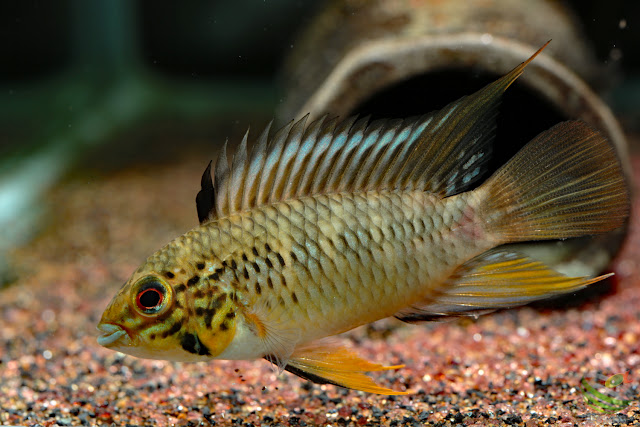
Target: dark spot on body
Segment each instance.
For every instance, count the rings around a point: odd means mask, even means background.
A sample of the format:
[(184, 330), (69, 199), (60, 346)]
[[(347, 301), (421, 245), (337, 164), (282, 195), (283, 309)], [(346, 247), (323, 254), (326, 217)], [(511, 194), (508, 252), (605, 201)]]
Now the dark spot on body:
[(196, 316), (200, 317), (204, 315), (206, 311), (203, 307), (196, 307), (195, 312)]
[(235, 312), (228, 312), (226, 315), (227, 318), (231, 319), (235, 318), (236, 315)]
[(200, 279), (201, 278), (197, 275), (194, 275), (193, 277), (188, 280), (187, 284), (190, 285), (195, 285)]
[(182, 308), (182, 305), (179, 300), (176, 299), (174, 302), (174, 306), (177, 308)]
[(187, 333), (182, 336), (181, 341), (181, 345), (184, 350), (193, 354), (204, 355), (210, 355), (210, 351), (200, 340), (197, 334)]
[(175, 322), (174, 322), (170, 329), (163, 332), (162, 335), (163, 338), (167, 338), (168, 336), (173, 335), (180, 331), (182, 327), (182, 322), (183, 321), (179, 320)]
[(227, 294), (225, 293), (224, 293), (219, 296), (218, 296), (214, 302), (214, 305), (218, 307), (221, 307), (225, 302), (227, 298)]
[(267, 283), (270, 289), (273, 289), (274, 287), (271, 277), (268, 277), (267, 279)]
[(290, 255), (291, 259), (295, 262), (299, 261), (298, 260), (296, 254), (292, 251), (291, 250)]
[(260, 269), (259, 265), (255, 262), (254, 261), (252, 265), (253, 267), (256, 272), (256, 273), (260, 273)]
[(243, 275), (245, 279), (249, 279), (249, 273), (246, 267), (245, 266), (243, 273)]
[(204, 269), (205, 265), (204, 263), (197, 263), (196, 266), (197, 270), (201, 270)]
[(153, 333), (151, 334), (150, 334), (149, 338), (151, 339), (149, 340), (154, 340), (156, 339), (156, 335), (157, 334)]
[(233, 258), (231, 261), (231, 268), (234, 270), (238, 269), (237, 268), (237, 264), (235, 260)]
[(255, 246), (252, 248), (252, 252), (255, 257), (258, 257), (259, 255), (259, 254)]
[(196, 289), (194, 293), (193, 292), (193, 297), (196, 299), (200, 299), (204, 297), (204, 291), (201, 289)]
[(178, 293), (184, 292), (186, 289), (186, 288), (185, 284), (180, 284), (175, 287), (175, 292)]
[(259, 283), (256, 283), (255, 285), (255, 289), (256, 293), (260, 295), (261, 293), (261, 287)]
[(276, 253), (276, 255), (278, 259), (278, 260), (282, 267), (285, 267), (285, 262), (283, 258), (280, 253)]
[(266, 259), (265, 257), (265, 262), (268, 268), (273, 268), (273, 265), (270, 259), (267, 257)]
[(229, 328), (226, 322), (222, 322), (220, 325), (219, 329), (222, 331), (225, 331), (229, 329)]
[(207, 329), (211, 329), (212, 327), (212, 321), (215, 316), (217, 310), (215, 308), (211, 308), (207, 310), (206, 310), (204, 314), (204, 322)]
[(168, 271), (163, 274), (167, 277), (167, 278), (172, 279), (175, 277), (174, 273)]
[(222, 268), (226, 268), (228, 265), (225, 259), (224, 261), (223, 259), (222, 264)]
[(280, 306), (285, 306), (285, 302), (283, 298), (281, 297), (280, 296), (278, 302)]
[(296, 294), (294, 290), (291, 294), (291, 295), (293, 302), (297, 304), (299, 302)]
[(271, 252), (271, 248), (269, 244), (267, 243), (265, 243), (265, 249), (267, 252), (267, 253)]
[(248, 261), (247, 255), (244, 253), (242, 255), (242, 260), (246, 262)]
[(282, 285), (285, 287), (287, 287), (287, 283), (285, 277), (283, 276), (281, 276), (282, 281)]

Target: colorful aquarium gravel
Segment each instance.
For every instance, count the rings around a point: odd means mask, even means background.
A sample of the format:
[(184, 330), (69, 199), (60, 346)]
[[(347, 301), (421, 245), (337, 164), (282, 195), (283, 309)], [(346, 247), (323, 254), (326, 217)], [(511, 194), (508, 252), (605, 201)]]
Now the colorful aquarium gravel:
[[(319, 425), (474, 426), (495, 425), (612, 426), (640, 424), (640, 262), (640, 201), (636, 198), (629, 240), (614, 265), (615, 279), (554, 302), (494, 313), (477, 319), (410, 326), (396, 321), (380, 322), (352, 331), (341, 339), (369, 361), (407, 365), (403, 370), (382, 372), (375, 377), (385, 386), (412, 390), (412, 395), (384, 396), (313, 384), (288, 374), (276, 375), (266, 362), (218, 362), (191, 364), (137, 359), (97, 346), (95, 325), (111, 297), (148, 253), (191, 227), (196, 220), (192, 204), (204, 163), (201, 157), (194, 156), (171, 165), (144, 165), (98, 177), (86, 175), (70, 179), (49, 195), (47, 202), (54, 207), (47, 227), (36, 241), (14, 252), (10, 261), (21, 278), (0, 292), (0, 425), (217, 425)], [(606, 379), (621, 373), (606, 390), (613, 397), (630, 403), (611, 412), (585, 402), (583, 379), (596, 390), (603, 389)], [(635, 189), (640, 185), (640, 157), (634, 157)]]

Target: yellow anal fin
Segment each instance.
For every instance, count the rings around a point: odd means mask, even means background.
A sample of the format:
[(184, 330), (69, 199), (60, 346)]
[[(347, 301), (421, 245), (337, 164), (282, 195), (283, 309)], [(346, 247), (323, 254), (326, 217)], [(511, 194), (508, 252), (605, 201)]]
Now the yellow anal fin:
[(576, 291), (611, 276), (612, 273), (593, 278), (577, 277), (568, 277), (557, 272), (542, 263), (515, 252), (500, 249), (487, 252), (462, 265), (447, 281), (437, 293), (424, 303), (405, 309), (395, 315), (401, 320), (411, 322), (430, 320), (437, 320), (448, 317), (483, 314), (494, 310), (522, 305), (538, 300)]
[(347, 388), (371, 393), (387, 395), (405, 395), (409, 392), (397, 391), (380, 386), (364, 373), (368, 372), (389, 370), (401, 368), (405, 365), (385, 366), (364, 360), (353, 352), (343, 347), (330, 344), (320, 343), (307, 346), (296, 350), (292, 355), (284, 369), (303, 378), (319, 384), (331, 384)]

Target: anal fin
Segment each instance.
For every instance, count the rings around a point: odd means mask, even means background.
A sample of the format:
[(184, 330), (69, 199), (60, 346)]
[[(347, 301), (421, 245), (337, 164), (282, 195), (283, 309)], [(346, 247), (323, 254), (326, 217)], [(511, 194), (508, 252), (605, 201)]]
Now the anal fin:
[(407, 322), (438, 320), (450, 317), (467, 316), (475, 316), (499, 309), (523, 305), (538, 300), (577, 291), (591, 284), (611, 276), (613, 273), (607, 274), (593, 278), (577, 277), (568, 277), (557, 272), (540, 262), (508, 250), (500, 249), (486, 252), (461, 266), (443, 285), (441, 290), (424, 303), (401, 310), (394, 317)]
[(323, 343), (313, 343), (296, 350), (288, 361), (285, 370), (310, 381), (321, 384), (331, 384), (347, 388), (371, 393), (387, 395), (404, 395), (409, 393), (383, 387), (375, 383), (372, 378), (368, 377), (364, 372), (391, 370), (401, 368), (405, 365), (385, 366), (364, 360), (347, 348), (325, 342)]

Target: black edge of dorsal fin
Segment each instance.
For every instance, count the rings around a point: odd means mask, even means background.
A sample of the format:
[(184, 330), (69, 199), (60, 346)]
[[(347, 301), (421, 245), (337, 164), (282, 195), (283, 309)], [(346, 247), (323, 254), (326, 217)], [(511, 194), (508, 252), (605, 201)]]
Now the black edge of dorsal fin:
[(220, 216), (298, 197), (339, 192), (371, 191), (375, 190), (426, 191), (445, 197), (465, 191), (481, 178), (490, 157), (496, 117), (502, 94), (522, 73), (526, 66), (546, 45), (509, 73), (471, 95), (461, 98), (438, 111), (415, 118), (400, 120), (380, 120), (370, 123), (368, 117), (358, 119), (354, 116), (340, 123), (325, 117), (307, 124), (308, 115), (283, 127), (269, 140), (268, 135), (269, 125), (251, 151), (247, 150), (247, 132), (235, 154), (231, 166), (227, 160), (226, 144), (214, 168), (215, 213)]
[(210, 161), (201, 178), (201, 188), (196, 197), (196, 205), (199, 222), (202, 224), (215, 215), (215, 201), (216, 197), (211, 174), (212, 161)]
[(229, 191), (228, 179), (229, 181), (230, 170), (227, 153), (228, 140), (227, 139), (216, 161), (214, 169), (214, 187), (216, 191), (215, 207), (217, 216), (223, 216), (229, 214), (228, 198), (227, 194)]

